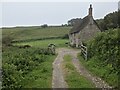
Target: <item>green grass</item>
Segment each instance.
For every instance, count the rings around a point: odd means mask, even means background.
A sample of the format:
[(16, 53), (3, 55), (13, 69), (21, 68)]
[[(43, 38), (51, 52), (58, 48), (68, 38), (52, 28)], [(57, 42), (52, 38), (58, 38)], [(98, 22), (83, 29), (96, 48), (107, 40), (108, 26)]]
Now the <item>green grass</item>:
[(94, 88), (94, 85), (88, 80), (83, 76), (82, 76), (77, 72), (75, 67), (73, 65), (71, 59), (72, 61), (72, 57), (69, 55), (65, 55), (64, 58), (63, 66), (64, 68), (65, 81), (66, 81), (70, 89), (71, 88)]
[[(71, 27), (52, 27), (42, 28), (38, 26), (34, 26), (36, 27), (25, 27), (7, 28), (3, 28), (2, 31), (2, 37), (5, 38), (3, 37), (13, 38), (14, 41), (19, 41), (11, 44), (19, 46), (20, 45), (29, 45), (33, 46), (30, 48), (26, 48), (10, 47), (6, 48), (4, 45), (3, 56), (2, 54), (3, 58), (4, 74), (9, 76), (4, 77), (3, 80), (5, 81), (4, 84), (8, 83), (11, 84), (3, 87), (14, 87), (33, 88), (51, 88), (52, 80), (52, 63), (54, 60), (56, 56), (48, 55), (44, 55), (39, 53), (39, 49), (48, 47), (48, 45), (52, 43), (56, 45), (56, 47), (65, 47), (68, 45), (64, 44), (69, 41), (66, 39), (49, 39), (52, 37), (56, 37), (63, 38), (69, 31)], [(45, 40), (39, 40), (44, 38), (50, 38)], [(24, 63), (22, 64), (21, 62), (25, 62), (26, 63), (24, 66)], [(9, 78), (11, 83), (6, 79)], [(39, 61), (43, 60), (43, 59), (45, 60), (39, 63)], [(21, 69), (19, 70), (15, 68), (19, 68)], [(25, 68), (21, 68), (19, 67), (23, 67)], [(7, 74), (8, 72), (9, 74), (9, 75)], [(20, 41), (25, 41), (23, 42)], [(20, 64), (18, 65), (15, 64)], [(25, 74), (22, 73), (24, 72)], [(45, 57), (42, 57), (43, 56)], [(9, 63), (6, 63), (7, 62)], [(29, 69), (31, 70), (28, 70)]]
[(39, 65), (37, 68), (38, 69), (35, 69), (27, 75), (26, 74), (25, 80), (26, 78), (26, 82), (24, 88), (52, 88), (52, 64), (56, 56), (49, 56), (47, 60)]
[(35, 88), (51, 88), (52, 78), (52, 64), (55, 59), (56, 55), (50, 55), (52, 54), (47, 55), (43, 54), (40, 53), (40, 48), (33, 47), (29, 48), (22, 48), (14, 47), (10, 46), (12, 47), (6, 47), (3, 49), (2, 58), (2, 64), (3, 74), (2, 72), (3, 78), (3, 88)]
[(9, 28), (3, 28), (2, 30), (2, 34), (3, 38), (7, 36), (14, 38), (14, 40), (18, 40), (16, 41), (21, 40), (36, 39), (44, 38), (57, 37), (62, 37), (66, 34), (68, 34), (68, 33), (71, 28), (72, 27), (57, 27), (53, 26), (55, 27), (50, 27), (42, 28), (39, 26), (35, 26), (37, 27), (23, 27)]
[(36, 41), (24, 42), (15, 43), (13, 44), (18, 46), (21, 45), (29, 45), (33, 47), (38, 47), (43, 48), (47, 47), (50, 43), (51, 45), (51, 43), (56, 45), (56, 47), (66, 47), (68, 45), (64, 44), (69, 41), (66, 39), (49, 39), (47, 40), (40, 40)]
[(103, 66), (102, 61), (98, 60), (97, 59), (96, 57), (92, 57), (91, 59), (87, 61), (83, 59), (83, 57), (79, 54), (78, 53), (78, 57), (80, 61), (80, 63), (81, 61), (83, 65), (90, 71), (91, 71), (92, 74), (98, 76), (104, 80), (110, 85), (114, 87), (117, 87), (118, 85), (118, 75), (116, 73), (112, 72), (111, 73), (111, 69), (112, 69), (110, 65)]

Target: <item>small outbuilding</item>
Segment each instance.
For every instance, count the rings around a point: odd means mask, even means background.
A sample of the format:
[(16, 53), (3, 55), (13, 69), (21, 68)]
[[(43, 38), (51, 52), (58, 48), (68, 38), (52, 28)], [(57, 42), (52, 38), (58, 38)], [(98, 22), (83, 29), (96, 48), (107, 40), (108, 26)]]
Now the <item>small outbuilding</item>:
[(91, 39), (96, 36), (96, 35), (98, 32), (102, 32), (101, 31), (97, 23), (94, 19), (92, 13), (92, 5), (90, 5), (90, 7), (88, 11), (88, 15), (81, 20), (81, 22), (75, 24), (71, 30), (70, 30), (69, 35), (70, 45), (72, 46), (76, 46), (77, 48), (80, 44), (81, 45), (82, 42), (85, 42)]

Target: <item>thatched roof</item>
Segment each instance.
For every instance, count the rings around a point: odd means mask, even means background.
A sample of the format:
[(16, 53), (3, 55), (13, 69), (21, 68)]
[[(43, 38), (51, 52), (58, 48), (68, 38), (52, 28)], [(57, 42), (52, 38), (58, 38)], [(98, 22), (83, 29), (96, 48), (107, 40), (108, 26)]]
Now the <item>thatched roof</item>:
[(75, 24), (72, 29), (71, 29), (69, 33), (71, 34), (74, 33), (78, 33), (80, 31), (90, 22), (90, 18), (92, 18), (95, 25), (97, 25), (98, 28), (100, 29), (100, 28), (97, 23), (93, 18), (94, 17), (88, 15), (82, 19), (81, 22), (77, 23), (76, 22), (76, 26)]
[(80, 23), (76, 23), (75, 27), (74, 25), (73, 27), (70, 31), (70, 33), (76, 33), (83, 29), (88, 23), (90, 19), (90, 18), (89, 14), (88, 16), (84, 17), (81, 21)]

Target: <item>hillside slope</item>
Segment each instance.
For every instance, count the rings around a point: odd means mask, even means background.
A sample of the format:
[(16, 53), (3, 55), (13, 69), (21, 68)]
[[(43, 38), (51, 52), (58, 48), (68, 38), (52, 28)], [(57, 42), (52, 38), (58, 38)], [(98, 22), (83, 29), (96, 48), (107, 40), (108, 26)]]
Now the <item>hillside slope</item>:
[(67, 34), (68, 34), (69, 31), (71, 27), (62, 27), (58, 26), (60, 27), (56, 26), (43, 28), (39, 26), (34, 26), (36, 27), (22, 27), (8, 28), (3, 28), (2, 30), (2, 34), (3, 38), (7, 36), (11, 37), (15, 40), (21, 40), (36, 39), (46, 38), (55, 37), (63, 37)]

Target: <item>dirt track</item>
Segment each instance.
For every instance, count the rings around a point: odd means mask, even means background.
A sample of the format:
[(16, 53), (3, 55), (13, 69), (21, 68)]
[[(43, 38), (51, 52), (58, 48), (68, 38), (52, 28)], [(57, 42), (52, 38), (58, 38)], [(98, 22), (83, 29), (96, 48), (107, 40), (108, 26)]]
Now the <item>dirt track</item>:
[(63, 72), (61, 64), (63, 60), (64, 55), (70, 54), (72, 56), (72, 60), (73, 64), (78, 72), (89, 80), (92, 82), (90, 83), (93, 83), (96, 87), (97, 88), (113, 88), (111, 87), (106, 83), (102, 80), (101, 79), (101, 78), (94, 76), (91, 74), (90, 73), (87, 69), (86, 71), (86, 68), (82, 66), (82, 65), (78, 59), (77, 58), (77, 53), (81, 52), (80, 51), (72, 49), (61, 48), (57, 50), (58, 55), (53, 63), (53, 77), (52, 84), (52, 88), (68, 88), (68, 86), (64, 79)]

